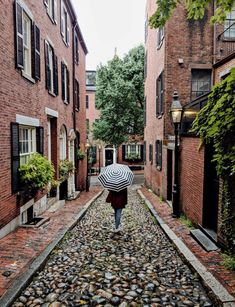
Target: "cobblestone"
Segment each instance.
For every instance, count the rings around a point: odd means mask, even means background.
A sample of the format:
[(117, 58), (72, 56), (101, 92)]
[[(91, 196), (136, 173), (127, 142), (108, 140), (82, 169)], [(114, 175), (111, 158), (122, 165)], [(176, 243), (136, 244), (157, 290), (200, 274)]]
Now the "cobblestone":
[(205, 291), (199, 281), (198, 276), (190, 271), (180, 258), (174, 247), (143, 205), (134, 188), (129, 190), (129, 203), (123, 211), (122, 223), (123, 227), (123, 232), (119, 234), (113, 234), (113, 211), (110, 205), (105, 203), (106, 193), (96, 200), (85, 216), (72, 231), (68, 233), (62, 242), (54, 251), (43, 269), (37, 275), (29, 286), (21, 294), (13, 306), (22, 306), (22, 302), (26, 306), (107, 306), (176, 306), (180, 307), (187, 306), (213, 306)]

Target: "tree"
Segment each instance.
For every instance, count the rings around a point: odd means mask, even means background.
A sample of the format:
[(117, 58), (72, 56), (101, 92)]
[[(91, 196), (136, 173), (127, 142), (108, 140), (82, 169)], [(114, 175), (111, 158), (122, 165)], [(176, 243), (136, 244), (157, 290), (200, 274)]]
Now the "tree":
[(96, 106), (100, 111), (100, 119), (93, 124), (93, 135), (95, 139), (99, 139), (110, 145), (117, 147), (128, 139), (128, 135), (139, 134), (137, 135), (143, 134), (143, 130), (144, 126), (143, 121), (144, 82), (144, 46), (140, 45), (138, 47), (131, 49), (127, 55), (121, 60), (116, 54), (113, 59), (104, 66), (102, 65), (97, 69), (96, 90)]
[[(156, 0), (157, 8), (154, 14), (150, 17), (149, 22), (151, 28), (156, 28), (164, 26), (166, 22), (171, 16), (173, 12), (176, 7), (182, 0)], [(211, 4), (214, 3), (214, 0), (183, 0), (187, 10), (188, 14), (188, 19), (196, 19), (194, 20), (202, 19), (204, 16), (206, 8)], [(216, 0), (216, 8), (214, 16), (212, 16), (211, 20), (214, 24), (216, 22), (220, 23), (223, 22), (226, 18), (227, 13), (230, 12), (234, 4), (234, 0)]]

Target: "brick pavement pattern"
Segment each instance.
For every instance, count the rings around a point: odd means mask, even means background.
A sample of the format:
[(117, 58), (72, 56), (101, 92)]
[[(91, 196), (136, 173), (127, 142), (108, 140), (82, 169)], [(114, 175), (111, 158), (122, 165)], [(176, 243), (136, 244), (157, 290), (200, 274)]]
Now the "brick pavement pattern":
[(207, 252), (191, 237), (189, 231), (187, 227), (183, 225), (179, 219), (172, 218), (172, 209), (164, 202), (160, 201), (159, 197), (146, 188), (142, 186), (141, 191), (144, 195), (150, 202), (159, 215), (164, 221), (186, 245), (201, 262), (208, 270), (226, 289), (229, 293), (235, 297), (235, 272), (228, 271), (221, 263), (222, 259), (221, 254), (221, 250), (215, 251)]
[[(47, 218), (49, 216), (50, 220), (38, 228), (28, 228), (18, 227), (17, 229), (0, 240), (0, 297), (9, 289), (17, 277), (19, 277), (26, 269), (45, 249), (56, 237), (59, 232), (67, 228), (70, 223), (83, 208), (85, 204), (95, 196), (102, 189), (99, 187), (92, 187), (89, 192), (81, 192), (80, 197), (75, 200), (66, 202), (64, 206), (55, 212), (47, 211), (41, 216)], [(4, 272), (10, 276), (3, 276)]]

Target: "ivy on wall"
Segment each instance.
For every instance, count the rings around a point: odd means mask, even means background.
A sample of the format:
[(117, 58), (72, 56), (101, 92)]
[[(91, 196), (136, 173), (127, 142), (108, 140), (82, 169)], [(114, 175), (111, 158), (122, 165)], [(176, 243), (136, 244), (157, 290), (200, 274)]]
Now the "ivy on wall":
[(220, 230), (226, 242), (226, 244), (230, 249), (234, 248), (235, 241), (234, 226), (234, 216), (233, 207), (235, 204), (235, 185), (234, 187), (235, 180), (235, 68), (233, 68), (227, 78), (220, 83), (214, 86), (212, 92), (208, 97), (208, 101), (204, 108), (201, 109), (193, 123), (192, 132), (196, 132), (200, 137), (202, 144), (213, 143), (214, 151), (213, 159), (216, 163), (216, 167), (217, 173), (223, 181), (222, 202), (222, 222), (220, 226)]

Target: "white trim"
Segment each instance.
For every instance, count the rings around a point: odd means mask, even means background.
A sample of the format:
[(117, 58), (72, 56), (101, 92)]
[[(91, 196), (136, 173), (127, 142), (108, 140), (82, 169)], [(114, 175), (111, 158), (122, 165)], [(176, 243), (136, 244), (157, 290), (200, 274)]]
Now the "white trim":
[(40, 126), (40, 122), (39, 119), (35, 118), (22, 115), (16, 114), (16, 123), (18, 123), (22, 125), (33, 126), (37, 127)]
[(22, 213), (33, 205), (34, 205), (34, 199), (33, 198), (24, 205), (20, 207), (20, 214), (22, 214)]
[(59, 111), (56, 111), (47, 107), (45, 107), (45, 114), (50, 116), (58, 118), (59, 113), (57, 112)]
[(45, 40), (47, 41), (48, 44), (49, 42), (49, 46), (50, 44), (52, 48), (55, 49), (54, 46), (53, 42), (51, 40), (47, 35)]
[(231, 69), (231, 68), (231, 67), (224, 70), (221, 72), (220, 71), (219, 77), (220, 79), (224, 77), (226, 75), (230, 73)]
[(17, 4), (18, 2), (19, 4), (23, 9), (32, 21), (34, 18), (33, 14), (31, 12), (26, 4), (21, 0), (17, 0)]

